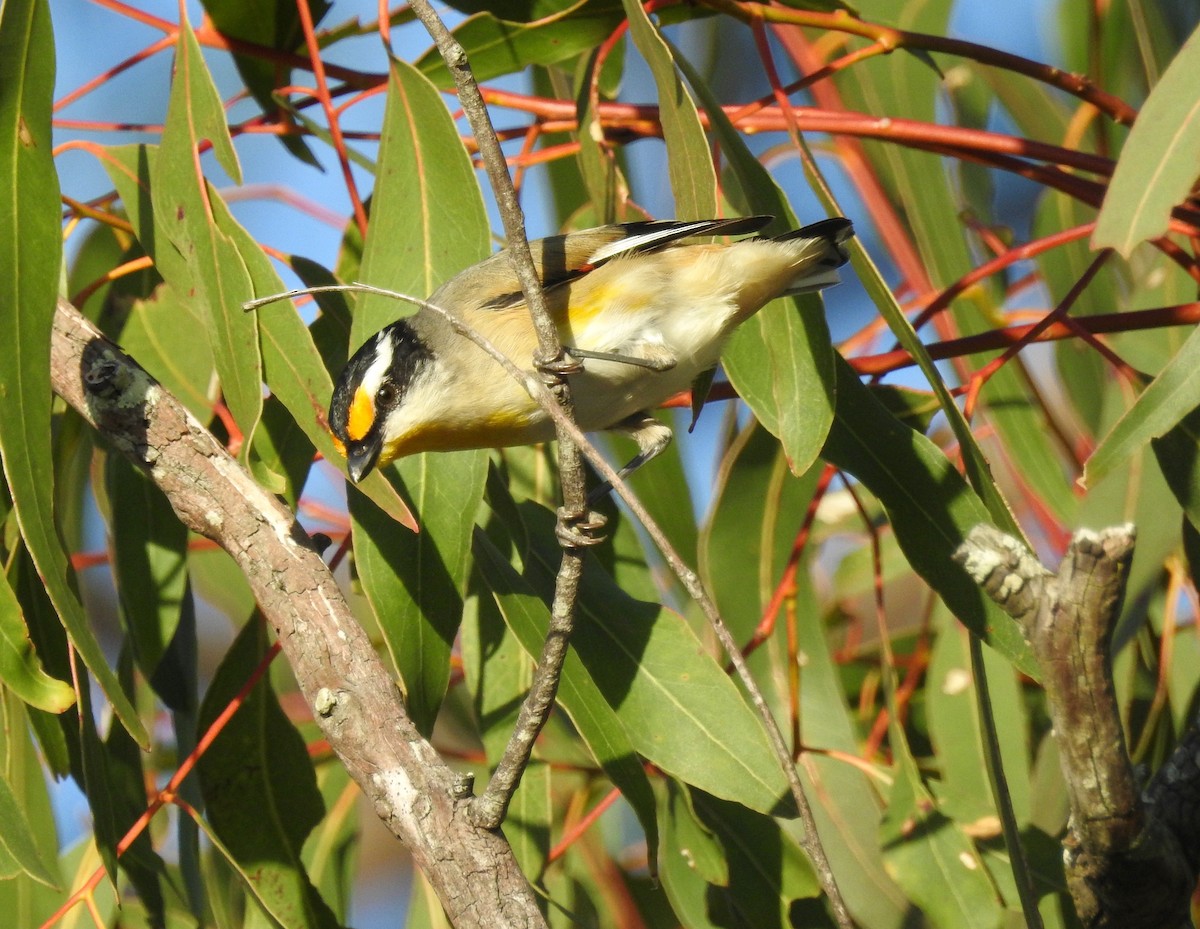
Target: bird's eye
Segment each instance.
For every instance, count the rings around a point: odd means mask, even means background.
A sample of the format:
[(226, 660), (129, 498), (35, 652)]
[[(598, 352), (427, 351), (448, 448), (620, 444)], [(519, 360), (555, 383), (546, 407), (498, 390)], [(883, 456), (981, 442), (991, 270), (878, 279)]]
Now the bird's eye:
[(382, 408), (389, 408), (394, 404), (397, 398), (397, 390), (392, 384), (384, 384), (377, 389), (376, 398), (376, 406)]

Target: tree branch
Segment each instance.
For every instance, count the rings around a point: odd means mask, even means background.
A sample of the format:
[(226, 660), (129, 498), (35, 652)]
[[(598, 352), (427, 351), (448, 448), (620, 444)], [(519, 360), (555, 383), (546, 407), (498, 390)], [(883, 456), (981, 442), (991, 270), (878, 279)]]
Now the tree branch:
[(1121, 608), (1136, 535), (1132, 524), (1097, 531), (1081, 530), (1075, 534), (1056, 575), (1044, 568), (1022, 543), (985, 524), (974, 528), (954, 556), (978, 584), (1021, 625), (1039, 663), (1070, 802), (1070, 819), (1064, 845), (1068, 884), (1080, 919), (1087, 929), (1178, 929), (1191, 925), (1189, 906), (1200, 850), (1200, 770), (1196, 757), (1200, 734), (1192, 728), (1142, 796), (1127, 751), (1112, 680), (1110, 642)]
[(187, 527), (224, 547), (248, 579), (259, 606), (273, 628), (318, 725), (381, 819), (406, 845), (434, 888), (451, 922), (459, 929), (546, 926), (532, 891), (503, 836), (476, 828), (467, 816), (458, 778), (408, 719), (399, 692), (350, 610), (334, 579), (291, 512), (253, 480), (179, 403), (67, 302), (59, 300), (52, 341), (52, 384), (58, 393), (123, 454), (149, 473)]

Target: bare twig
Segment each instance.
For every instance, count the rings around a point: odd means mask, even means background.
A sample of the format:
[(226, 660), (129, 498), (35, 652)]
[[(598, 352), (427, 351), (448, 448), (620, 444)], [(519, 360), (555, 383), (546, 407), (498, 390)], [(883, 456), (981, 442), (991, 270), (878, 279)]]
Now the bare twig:
[[(465, 52), (427, 0), (412, 0), (411, 7), (432, 37), (454, 81), (460, 103), (469, 122), (492, 187), (505, 229), (510, 257), (531, 315), (539, 342), (538, 364), (565, 422), (574, 424), (573, 407), (566, 375), (572, 371), (544, 299), (540, 281), (528, 245), (523, 214), (489, 114)], [(533, 679), (508, 744), (484, 793), (471, 803), (471, 816), (480, 827), (494, 829), (500, 825), (530, 756), (534, 742), (546, 722), (553, 703), (573, 626), (583, 563), (583, 550), (564, 541), (563, 557), (557, 577), (547, 637)], [(557, 430), (559, 453), (559, 472), (564, 502), (560, 515), (560, 539), (569, 539), (571, 527), (580, 528), (587, 516), (585, 477), (581, 454), (568, 433), (560, 425)]]
[(290, 511), (252, 479), (178, 402), (65, 301), (60, 301), (52, 334), (52, 387), (119, 451), (149, 473), (187, 527), (224, 547), (243, 572), (290, 662), (300, 688), (327, 740), (391, 831), (407, 845), (457, 929), (545, 926), (537, 901), (503, 837), (476, 828), (466, 815), (467, 804), (454, 795), (458, 779), (408, 719), (400, 695), (329, 571)]

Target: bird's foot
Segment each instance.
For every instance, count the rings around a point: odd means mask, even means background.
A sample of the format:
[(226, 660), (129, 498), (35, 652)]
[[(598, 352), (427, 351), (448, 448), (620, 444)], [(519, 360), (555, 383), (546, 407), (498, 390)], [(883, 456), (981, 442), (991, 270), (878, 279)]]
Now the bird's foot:
[(568, 514), (564, 508), (559, 508), (556, 529), (556, 536), (563, 548), (574, 549), (586, 548), (602, 543), (606, 537), (601, 531), (607, 523), (607, 517), (595, 510), (589, 510), (581, 514)]

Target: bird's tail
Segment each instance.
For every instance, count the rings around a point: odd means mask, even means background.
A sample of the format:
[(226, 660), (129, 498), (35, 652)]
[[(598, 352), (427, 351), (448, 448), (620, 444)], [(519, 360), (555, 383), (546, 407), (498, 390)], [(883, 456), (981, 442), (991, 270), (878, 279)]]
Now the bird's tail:
[(820, 221), (773, 238), (772, 242), (794, 242), (798, 252), (797, 263), (802, 269), (784, 291), (785, 296), (814, 292), (840, 282), (838, 269), (847, 262), (849, 257), (843, 244), (854, 235), (853, 225), (850, 220), (839, 217)]

